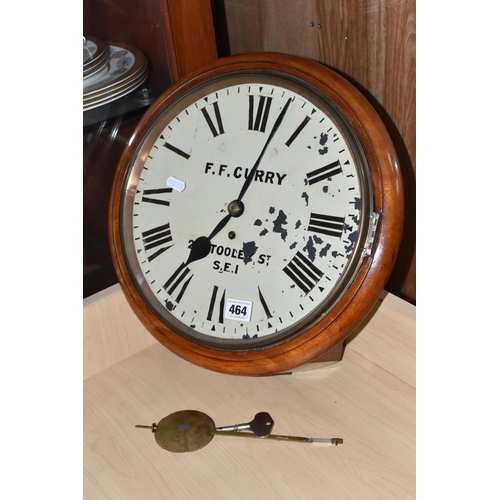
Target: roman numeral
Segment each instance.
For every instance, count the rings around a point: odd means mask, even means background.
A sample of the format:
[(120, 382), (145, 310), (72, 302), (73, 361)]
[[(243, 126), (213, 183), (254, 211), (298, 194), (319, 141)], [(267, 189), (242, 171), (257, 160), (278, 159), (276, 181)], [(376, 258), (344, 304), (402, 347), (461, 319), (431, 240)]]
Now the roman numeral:
[(149, 197), (151, 195), (168, 193), (172, 193), (172, 188), (161, 188), (157, 189), (149, 189), (143, 191), (142, 202), (146, 202), (149, 203), (162, 205), (169, 206), (169, 201), (157, 198), (153, 198)]
[(169, 223), (152, 229), (151, 229), (142, 233), (142, 237), (144, 248), (146, 252), (157, 247), (162, 246), (152, 254), (148, 256), (148, 261), (151, 261), (160, 255), (171, 247), (173, 245), (168, 245), (172, 240), (172, 238)]
[[(207, 316), (207, 321), (212, 321), (212, 317), (215, 309), (216, 301), (219, 287), (214, 286), (211, 299)], [(224, 315), (225, 293), (225, 289), (222, 293), (222, 296), (219, 302), (218, 313), (218, 322), (223, 324)]]
[(338, 174), (342, 172), (342, 169), (340, 165), (340, 161), (338, 160), (318, 169), (306, 174), (307, 179), (309, 185), (311, 185), (333, 176)]
[(272, 97), (259, 96), (259, 100), (256, 113), (254, 109), (255, 107), (255, 98), (253, 95), (249, 95), (249, 104), (248, 125), (248, 129), (256, 131), (265, 132), (266, 127), (272, 102)]
[(215, 125), (207, 110), (207, 107), (200, 109), (214, 137), (224, 133), (224, 130), (220, 112), (217, 101), (212, 104), (214, 110), (217, 127)]
[(173, 293), (178, 289), (178, 294), (174, 300), (178, 303), (180, 302), (186, 290), (192, 279), (193, 275), (188, 267), (183, 263), (179, 267), (163, 286), (169, 295), (173, 297)]
[(190, 154), (187, 153), (172, 145), (167, 142), (166, 141), (163, 145), (164, 147), (180, 156), (186, 158), (184, 159), (188, 159), (190, 158)]
[(301, 290), (305, 292), (306, 296), (311, 291), (324, 274), (307, 258), (302, 253), (298, 252), (283, 270)]
[(292, 134), (285, 144), (289, 147), (300, 133), (305, 127), (310, 120), (311, 118), (307, 115), (302, 122)]
[(309, 224), (307, 230), (316, 233), (320, 233), (335, 237), (341, 237), (343, 233), (345, 218), (346, 217), (342, 217), (312, 213), (311, 214)]

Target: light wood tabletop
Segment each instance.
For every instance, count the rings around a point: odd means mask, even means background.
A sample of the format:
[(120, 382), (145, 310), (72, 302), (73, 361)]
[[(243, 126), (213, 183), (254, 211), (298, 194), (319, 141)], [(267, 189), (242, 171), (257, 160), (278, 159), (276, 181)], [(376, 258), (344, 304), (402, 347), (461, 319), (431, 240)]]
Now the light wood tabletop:
[[(415, 307), (390, 294), (384, 294), (363, 324), (348, 340), (342, 362), (322, 368), (266, 377), (237, 377), (211, 372), (180, 359), (154, 340), (136, 324), (123, 326), (123, 315), (128, 306), (122, 302), (121, 292), (116, 291), (110, 299), (114, 304), (104, 309), (112, 316), (115, 307), (121, 311), (120, 321), (102, 317), (99, 302), (87, 306), (84, 315), (84, 363), (91, 365), (84, 383), (84, 499), (256, 499), (414, 499), (415, 492)], [(185, 409), (197, 410), (208, 414), (218, 426), (249, 422), (257, 412), (268, 412), (275, 421), (273, 434), (344, 439), (343, 444), (321, 446), (304, 443), (216, 436), (206, 447), (191, 453), (171, 453), (157, 446), (152, 431), (134, 428), (136, 424), (149, 425), (172, 413)], [(95, 337), (118, 335), (127, 329), (125, 347), (117, 340), (113, 343), (120, 354), (105, 355), (98, 352), (100, 345), (112, 350), (113, 340)], [(121, 325), (114, 334), (109, 323)], [(144, 339), (135, 342), (130, 339), (135, 335)], [(98, 357), (104, 362), (95, 364)]]

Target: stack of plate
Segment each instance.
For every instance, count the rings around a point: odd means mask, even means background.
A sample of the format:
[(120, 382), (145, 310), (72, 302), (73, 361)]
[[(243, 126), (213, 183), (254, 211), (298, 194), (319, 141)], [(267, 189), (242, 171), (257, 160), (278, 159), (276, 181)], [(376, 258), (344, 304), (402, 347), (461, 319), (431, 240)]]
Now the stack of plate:
[(120, 43), (115, 42), (107, 44), (94, 37), (84, 38), (83, 59), (83, 110), (86, 111), (111, 102), (131, 92), (143, 83), (148, 75), (148, 65), (146, 57), (139, 49)]

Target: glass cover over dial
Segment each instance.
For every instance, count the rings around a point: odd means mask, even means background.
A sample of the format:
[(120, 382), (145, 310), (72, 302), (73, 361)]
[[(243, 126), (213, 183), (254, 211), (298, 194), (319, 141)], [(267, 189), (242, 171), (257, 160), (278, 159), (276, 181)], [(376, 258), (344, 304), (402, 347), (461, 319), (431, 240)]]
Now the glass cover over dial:
[(260, 74), (234, 75), (200, 85), (167, 107), (153, 123), (130, 163), (122, 205), (122, 235), (131, 274), (144, 299), (157, 316), (178, 334), (207, 346), (228, 349), (254, 349), (285, 341), (321, 319), (342, 295), (362, 259), (372, 208), (371, 184), (363, 150), (351, 126), (330, 100), (299, 82), (264, 72)]

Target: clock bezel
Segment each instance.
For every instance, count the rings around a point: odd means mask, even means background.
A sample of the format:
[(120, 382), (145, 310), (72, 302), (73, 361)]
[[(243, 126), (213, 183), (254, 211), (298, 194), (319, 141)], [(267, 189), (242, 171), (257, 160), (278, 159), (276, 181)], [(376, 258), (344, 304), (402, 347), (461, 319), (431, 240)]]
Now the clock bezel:
[[(110, 242), (117, 276), (126, 297), (136, 314), (153, 336), (176, 354), (193, 363), (215, 371), (240, 375), (263, 375), (286, 371), (311, 361), (327, 352), (345, 339), (363, 319), (375, 303), (386, 282), (395, 259), (401, 235), (403, 206), (401, 174), (392, 142), (382, 122), (369, 103), (354, 87), (338, 74), (319, 64), (301, 58), (270, 53), (234, 55), (220, 60), (187, 76), (165, 92), (151, 107), (139, 123), (120, 160), (114, 181), (110, 205)], [(165, 109), (176, 105), (185, 95), (196, 91), (201, 84), (224, 79), (230, 75), (255, 73), (261, 70), (300, 82), (315, 95), (319, 93), (333, 102), (353, 128), (370, 168), (373, 193), (373, 211), (381, 214), (378, 232), (371, 257), (360, 256), (357, 269), (343, 294), (325, 315), (307, 322), (302, 332), (265, 346), (246, 349), (217, 348), (197, 343), (194, 338), (187, 338), (173, 331), (150, 309), (136, 285), (127, 264), (126, 252), (122, 245), (121, 200), (129, 165), (133, 162), (142, 144)]]
[[(305, 326), (310, 327), (315, 323), (334, 306), (355, 275), (362, 262), (363, 248), (369, 234), (370, 215), (373, 209), (373, 192), (371, 180), (366, 171), (368, 167), (366, 157), (354, 131), (333, 103), (327, 102), (313, 90), (292, 78), (285, 80), (282, 74), (277, 75), (273, 72), (260, 72), (237, 71), (195, 87), (182, 95), (182, 99), (172, 102), (157, 115), (138, 143), (132, 156), (124, 180), (121, 211), (122, 227), (121, 239), (130, 275), (143, 299), (157, 315), (163, 321), (176, 333), (212, 349), (220, 350), (245, 351), (268, 348), (287, 341), (302, 332)], [(308, 98), (309, 102), (326, 113), (347, 141), (347, 146), (351, 149), (357, 168), (361, 199), (363, 203), (355, 246), (338, 282), (322, 303), (311, 312), (290, 326), (278, 332), (266, 334), (257, 338), (240, 339), (236, 340), (206, 335), (181, 322), (160, 303), (144, 279), (140, 264), (134, 249), (134, 240), (132, 228), (135, 195), (139, 178), (151, 149), (168, 124), (187, 108), (207, 95), (231, 87), (254, 83), (276, 86), (299, 93)], [(352, 148), (352, 143), (356, 143), (356, 147)]]

